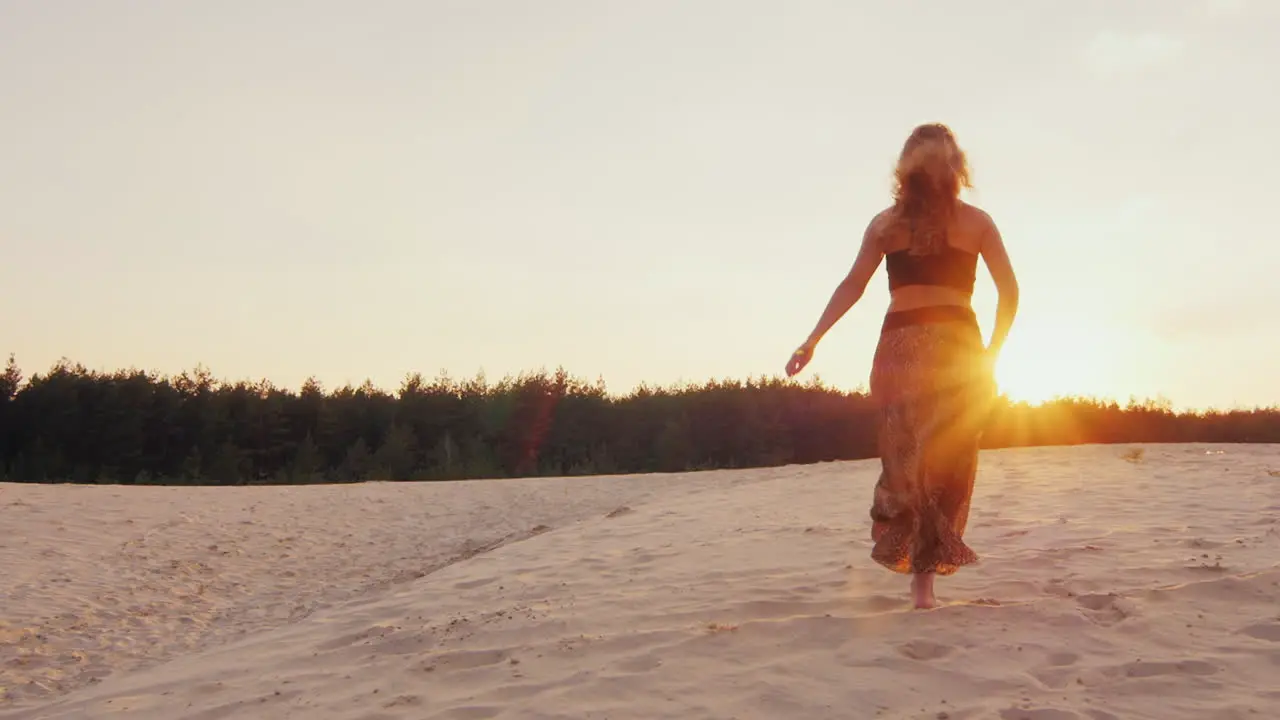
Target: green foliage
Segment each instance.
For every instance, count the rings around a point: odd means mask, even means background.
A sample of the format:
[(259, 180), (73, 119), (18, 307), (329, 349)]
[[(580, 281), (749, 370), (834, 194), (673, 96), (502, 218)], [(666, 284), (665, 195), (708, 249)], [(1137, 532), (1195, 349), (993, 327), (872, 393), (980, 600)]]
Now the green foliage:
[(319, 448), (314, 441), (312, 433), (308, 430), (298, 447), (290, 464), (288, 475), (290, 482), (297, 484), (308, 484), (323, 480), (323, 457)]
[[(149, 484), (210, 484), (356, 482), (368, 480), (451, 480), (539, 475), (581, 475), (753, 467), (875, 457), (876, 451), (873, 402), (863, 393), (830, 389), (816, 379), (801, 383), (773, 378), (717, 381), (668, 387), (641, 386), (625, 396), (608, 396), (602, 382), (587, 383), (563, 371), (526, 373), (490, 384), (483, 376), (464, 381), (408, 374), (395, 395), (365, 383), (328, 392), (312, 378), (296, 393), (264, 382), (220, 382), (204, 367), (169, 378), (134, 370), (100, 373), (64, 361), (26, 380), (12, 357), (0, 378), (0, 479), (30, 482), (99, 482)], [(1280, 442), (1280, 409), (1265, 409), (1176, 413), (1166, 399), (1118, 402), (1066, 397), (1041, 406), (998, 402), (992, 413), (984, 439), (985, 447), (1136, 442)]]

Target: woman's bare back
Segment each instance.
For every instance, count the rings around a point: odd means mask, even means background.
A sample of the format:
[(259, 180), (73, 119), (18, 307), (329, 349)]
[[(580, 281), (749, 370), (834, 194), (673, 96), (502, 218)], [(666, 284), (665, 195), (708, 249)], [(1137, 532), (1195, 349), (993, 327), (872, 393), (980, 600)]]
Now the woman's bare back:
[[(961, 201), (959, 211), (948, 229), (947, 242), (953, 248), (982, 257), (998, 287), (1011, 281), (1012, 273), (999, 231), (991, 217), (985, 211)], [(944, 286), (908, 285), (893, 289), (888, 312), (905, 311), (928, 306), (948, 305), (971, 307), (970, 293)], [(904, 233), (887, 233), (890, 210), (885, 210), (878, 215), (872, 225), (879, 228), (875, 240), (882, 255), (907, 250), (909, 240)]]

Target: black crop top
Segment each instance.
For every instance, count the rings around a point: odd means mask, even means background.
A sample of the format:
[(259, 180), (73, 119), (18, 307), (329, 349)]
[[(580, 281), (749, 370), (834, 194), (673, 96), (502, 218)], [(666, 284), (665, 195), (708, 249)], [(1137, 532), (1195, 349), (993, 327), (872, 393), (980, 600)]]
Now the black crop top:
[(974, 286), (978, 256), (948, 245), (944, 250), (933, 254), (913, 255), (906, 249), (886, 253), (886, 261), (890, 291), (909, 285), (921, 285), (942, 286), (972, 294)]

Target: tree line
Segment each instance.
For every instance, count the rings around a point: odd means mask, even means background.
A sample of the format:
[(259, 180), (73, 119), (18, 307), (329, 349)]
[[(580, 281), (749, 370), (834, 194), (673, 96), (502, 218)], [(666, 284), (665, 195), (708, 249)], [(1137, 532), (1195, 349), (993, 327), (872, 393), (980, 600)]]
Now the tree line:
[[(635, 473), (771, 466), (876, 457), (873, 403), (865, 393), (828, 388), (818, 378), (802, 382), (772, 378), (716, 381), (665, 387), (640, 386), (622, 397), (608, 394), (602, 381), (588, 382), (560, 370), (531, 372), (490, 383), (483, 375), (466, 380), (408, 374), (394, 393), (366, 383), (326, 391), (318, 380), (308, 379), (297, 392), (262, 381), (220, 382), (204, 367), (169, 377), (133, 369), (101, 373), (63, 360), (44, 373), (25, 378), (12, 355), (0, 380), (0, 478), (6, 481), (149, 484), (294, 484), (375, 480), (424, 480)], [(1280, 442), (1280, 408), (1175, 413), (1167, 401), (1118, 402), (1088, 398), (1066, 398), (1035, 406), (999, 399), (992, 411), (984, 437), (984, 447), (1136, 442)]]

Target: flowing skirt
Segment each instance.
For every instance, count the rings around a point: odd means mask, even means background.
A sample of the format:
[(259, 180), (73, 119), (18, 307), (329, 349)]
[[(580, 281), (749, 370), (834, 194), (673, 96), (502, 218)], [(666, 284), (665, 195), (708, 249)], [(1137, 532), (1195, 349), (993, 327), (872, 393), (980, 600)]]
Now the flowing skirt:
[(976, 318), (969, 308), (942, 306), (886, 314), (871, 373), (871, 396), (877, 407), (878, 440), (882, 469), (871, 507), (873, 550), (872, 559), (895, 572), (951, 574), (979, 559), (963, 540), (977, 467), (979, 443), (995, 394), (995, 383), (983, 358), (984, 348)]

